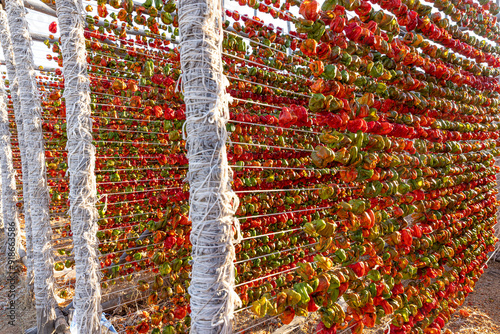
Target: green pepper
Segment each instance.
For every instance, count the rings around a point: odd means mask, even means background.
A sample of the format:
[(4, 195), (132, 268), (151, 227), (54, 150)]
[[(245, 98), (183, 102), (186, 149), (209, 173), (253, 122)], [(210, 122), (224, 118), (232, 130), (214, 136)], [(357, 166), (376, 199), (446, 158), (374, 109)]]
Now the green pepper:
[(367, 208), (366, 209), (366, 204), (364, 200), (355, 199), (351, 199), (349, 202), (349, 203), (352, 207), (352, 212), (355, 214), (360, 214), (364, 212)]
[(406, 307), (395, 311), (394, 313), (396, 314), (400, 314), (402, 315), (405, 322), (408, 322), (409, 320), (410, 312)]
[(284, 290), (287, 295), (287, 305), (293, 306), (297, 304), (301, 301), (301, 294), (291, 289)]
[(312, 288), (313, 292), (318, 288), (319, 284), (319, 280), (317, 277), (315, 278), (311, 281), (310, 280), (309, 284)]
[(143, 70), (143, 75), (148, 78), (153, 76), (154, 72), (154, 62), (151, 60), (147, 60), (144, 65)]
[(358, 87), (362, 87), (366, 86), (367, 82), (367, 78), (363, 76), (359, 76), (354, 82), (354, 85)]
[(309, 108), (311, 111), (312, 112), (318, 112), (323, 110), (326, 106), (326, 97), (322, 94), (313, 94), (312, 98), (309, 101)]
[(170, 13), (174, 12), (176, 9), (176, 4), (175, 0), (168, 0), (164, 7), (165, 12)]
[(368, 287), (371, 297), (374, 298), (377, 296), (377, 291), (376, 284), (372, 282)]
[(338, 70), (336, 66), (333, 64), (329, 64), (325, 66), (324, 71), (322, 75), (325, 79), (331, 80), (335, 80), (338, 74)]
[(334, 255), (332, 258), (333, 261), (337, 263), (342, 263), (346, 261), (347, 257), (346, 253), (344, 249), (338, 249), (334, 254)]
[(325, 31), (325, 23), (321, 20), (316, 20), (308, 33), (308, 38), (313, 39), (319, 42)]
[[(160, 17), (163, 24), (168, 25), (172, 24), (173, 23), (173, 19), (171, 14), (167, 12), (162, 12)], [(170, 64), (166, 65), (170, 67)], [(168, 75), (167, 73), (166, 75)]]
[(375, 282), (377, 282), (381, 280), (382, 278), (381, 274), (378, 270), (374, 269), (369, 271), (366, 277), (371, 280)]
[(342, 100), (331, 95), (328, 95), (326, 99), (326, 104), (328, 108), (328, 111), (333, 112), (339, 110), (343, 107), (343, 104)]
[(323, 307), (319, 310), (321, 316), (321, 320), (325, 326), (326, 328), (330, 328), (334, 325), (335, 313), (331, 308), (327, 308)]
[(372, 198), (377, 196), (377, 190), (375, 186), (375, 182), (368, 182), (365, 187), (363, 195), (367, 198)]
[(321, 11), (326, 12), (333, 9), (339, 2), (336, 0), (326, 0), (321, 7)]
[(383, 94), (387, 89), (387, 87), (385, 83), (379, 82), (378, 81), (375, 92), (378, 94)]
[[(345, 52), (343, 52), (340, 59), (341, 63), (345, 65), (345, 66), (349, 66), (352, 61), (352, 57), (349, 53)], [(344, 82), (348, 82), (348, 76), (347, 71), (343, 70), (342, 72), (344, 72), (347, 74), (344, 78), (344, 73), (343, 76), (343, 80)]]
[[(124, 9), (125, 9), (128, 14), (129, 12), (129, 14), (133, 12), (134, 5), (133, 0), (124, 0)], [(152, 5), (152, 2), (151, 3)]]
[(334, 288), (339, 288), (341, 283), (340, 282), (339, 278), (335, 275), (331, 275), (330, 277), (329, 286), (328, 290), (326, 291), (330, 293)]
[(298, 283), (294, 284), (294, 291), (295, 291), (300, 294), (301, 300), (300, 298), (301, 303), (308, 303), (310, 299), (309, 294), (309, 293), (313, 293), (314, 290), (312, 288), (308, 283), (302, 282), (303, 283)]
[(358, 173), (357, 177), (355, 181), (360, 182), (371, 178), (374, 174), (374, 170), (368, 169), (370, 170), (365, 169), (361, 167), (357, 167), (356, 169)]
[(384, 67), (382, 63), (380, 62), (376, 62), (378, 63), (373, 64), (369, 70), (369, 75), (374, 78), (377, 78), (381, 76), (384, 72)]
[(176, 272), (180, 270), (182, 265), (182, 260), (178, 259), (174, 259), (171, 264), (172, 270)]

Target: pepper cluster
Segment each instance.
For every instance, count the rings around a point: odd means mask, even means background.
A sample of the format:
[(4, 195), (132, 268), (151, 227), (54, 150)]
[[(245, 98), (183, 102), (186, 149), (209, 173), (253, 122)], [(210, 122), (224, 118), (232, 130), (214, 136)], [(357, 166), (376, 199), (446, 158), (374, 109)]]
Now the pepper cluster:
[[(116, 328), (127, 333), (185, 333), (189, 327), (189, 295), (190, 249), (189, 235), (191, 228), (188, 213), (189, 188), (183, 181), (186, 176), (188, 162), (186, 157), (182, 129), (185, 118), (185, 106), (181, 94), (175, 88), (180, 75), (179, 52), (175, 45), (178, 33), (175, 1), (146, 1), (141, 5), (126, 0), (122, 1), (98, 1), (87, 5), (86, 28), (84, 34), (86, 40), (88, 71), (90, 81), (94, 144), (96, 148), (96, 161), (95, 170), (99, 200), (97, 204), (99, 229), (97, 233), (102, 273), (102, 302), (114, 308), (124, 303), (137, 305), (133, 311), (116, 312), (110, 320)], [(73, 263), (70, 241), (59, 253), (56, 270), (64, 270), (64, 257), (70, 268)], [(63, 67), (58, 40), (46, 42), (58, 56), (49, 58)], [(60, 119), (64, 118), (64, 102), (54, 113)], [(62, 139), (56, 144), (63, 150), (65, 144)], [(62, 84), (57, 100), (61, 102)], [(58, 29), (54, 25), (48, 29)], [(65, 226), (69, 229), (69, 221)]]
[[(320, 4), (316, 1), (241, 1), (237, 4), (257, 9), (259, 16), (240, 15), (237, 10), (226, 9), (224, 59), (231, 97), (229, 130), (231, 135), (227, 156), (235, 171), (233, 188), (240, 198), (239, 219), (244, 241), (237, 246), (236, 285), (244, 310), (251, 309), (258, 317), (277, 316), (287, 325), (296, 316), (318, 311), (321, 319), (316, 330), (322, 333), (333, 333), (343, 328), (359, 334), (364, 328), (389, 323), (392, 333), (439, 333), (454, 311), (463, 301), (485, 269), (488, 256), (497, 240), (492, 227), (496, 224), (496, 168), (494, 157), (499, 155), (499, 92), (498, 48), (459, 29), (483, 22), (476, 32), (493, 40), (498, 27), (491, 14), (485, 14), (491, 4), (481, 7), (471, 2), (432, 2), (433, 6), (449, 15), (454, 24), (431, 11), (432, 7), (416, 1), (386, 1), (332, 0)], [(277, 20), (294, 22), (295, 31), (284, 32)], [(264, 14), (272, 15), (273, 24), (264, 24)], [(299, 17), (293, 14), (292, 6), (298, 6)], [(245, 322), (242, 329), (253, 325)]]

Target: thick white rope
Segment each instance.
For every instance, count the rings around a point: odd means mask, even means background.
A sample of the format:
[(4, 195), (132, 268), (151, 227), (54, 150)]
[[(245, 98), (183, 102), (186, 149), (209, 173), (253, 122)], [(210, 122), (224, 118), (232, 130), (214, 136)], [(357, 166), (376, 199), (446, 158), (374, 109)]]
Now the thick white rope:
[(234, 289), (235, 270), (234, 265), (235, 256), (234, 243), (240, 241), (239, 224), (234, 215), (239, 202), (237, 197), (230, 187), (232, 172), (228, 164), (225, 144), (227, 140), (226, 124), (229, 118), (228, 102), (230, 98), (226, 91), (228, 81), (223, 74), (222, 54), (222, 8), (218, 0), (179, 0), (180, 56), (182, 72), (182, 84), (186, 109), (185, 133), (189, 168), (187, 179), (190, 185), (190, 217), (192, 224), (191, 238), (193, 263), (189, 290), (191, 310), (191, 334), (232, 333), (232, 322), (235, 308), (242, 304)]
[[(0, 41), (5, 59), (7, 71), (7, 75), (9, 79), (9, 88), (14, 111), (15, 120), (18, 134), (18, 142), (21, 158), (21, 168), (23, 180), (23, 198), (29, 198), (28, 169), (28, 161), (25, 145), (25, 136), (23, 126), (23, 116), (21, 112), (21, 108), (19, 96), (19, 86), (16, 74), (16, 69), (13, 49), (9, 25), (8, 24), (7, 15), (4, 10), (0, 10)], [(29, 208), (29, 202), (27, 199), (24, 203), (24, 217), (26, 245), (27, 261), (25, 261), (27, 269), (27, 274), (28, 284), (32, 287), (33, 279), (33, 252), (31, 222), (31, 216)]]
[(6, 252), (8, 260), (13, 262), (19, 259), (19, 250), (21, 246), (20, 229), (17, 204), (18, 200), (17, 196), (16, 181), (16, 172), (13, 166), (11, 142), (11, 135), (9, 125), (9, 120), (7, 108), (7, 97), (4, 88), (4, 83), (0, 79), (0, 160), (1, 182), (1, 211), (3, 215), (4, 228), (6, 239)]
[(100, 287), (101, 275), (98, 248), (98, 241), (96, 234), (98, 230), (96, 202), (98, 202), (95, 172), (95, 160), (96, 150), (92, 142), (92, 124), (90, 102), (90, 82), (88, 78), (84, 32), (83, 7), (81, 0), (56, 0), (57, 13), (60, 27), (62, 56), (64, 64), (63, 71), (65, 82), (64, 98), (66, 102), (68, 166), (68, 172), (70, 177), (69, 192), (71, 226), (73, 237), (76, 276), (75, 295), (73, 299), (74, 311), (71, 326), (71, 333), (92, 334), (101, 333), (100, 324), (101, 312), (101, 291)]
[[(34, 288), (36, 303), (38, 334), (47, 334), (53, 331), (56, 301), (54, 292), (53, 261), (53, 252), (51, 244), (52, 231), (50, 227), (49, 206), (50, 199), (47, 184), (44, 143), (42, 129), (42, 108), (36, 81), (36, 74), (33, 63), (33, 55), (31, 47), (31, 38), (28, 27), (24, 5), (22, 0), (7, 0), (6, 6), (16, 64), (16, 73), (19, 83), (19, 96), (21, 104), (21, 113), (23, 117), (23, 128), (25, 135), (25, 144), (28, 160), (28, 175), (22, 178), (29, 184), (29, 199), (32, 224), (32, 233), (34, 260)], [(25, 203), (28, 198), (24, 198)]]

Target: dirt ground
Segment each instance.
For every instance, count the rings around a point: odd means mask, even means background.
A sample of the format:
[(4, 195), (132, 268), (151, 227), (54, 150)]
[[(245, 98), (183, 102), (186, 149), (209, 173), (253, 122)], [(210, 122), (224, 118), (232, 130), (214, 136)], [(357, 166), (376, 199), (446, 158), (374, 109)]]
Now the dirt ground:
[[(36, 313), (33, 301), (28, 296), (28, 294), (24, 287), (26, 286), (25, 277), (25, 273), (21, 272), (19, 276), (20, 280), (18, 283), (18, 287), (15, 293), (16, 297), (15, 308), (15, 315), (14, 326), (9, 323), (8, 310), (6, 309), (8, 305), (8, 296), (10, 288), (7, 283), (7, 273), (3, 264), (0, 268), (0, 334), (22, 334), (26, 330), (36, 325)], [(4, 263), (5, 257), (0, 253), (0, 263)]]
[[(500, 262), (491, 261), (489, 267), (479, 281), (474, 292), (469, 295), (464, 304), (454, 315), (446, 328), (454, 334), (500, 334)], [(6, 307), (8, 290), (6, 278), (5, 266), (0, 266), (0, 334), (21, 334), (27, 329), (36, 325), (35, 311), (31, 301), (26, 298), (26, 293), (20, 289), (16, 293), (19, 298), (16, 303), (16, 317), (15, 326), (9, 326)], [(295, 321), (288, 326), (280, 326), (278, 319), (272, 319), (245, 332), (245, 333), (268, 334), (274, 333), (279, 334), (309, 334), (313, 333), (318, 318), (314, 315), (305, 321)], [(261, 322), (266, 319), (255, 319), (254, 321), (246, 322), (244, 327)], [(370, 330), (374, 334), (383, 332), (380, 330)], [(236, 333), (244, 326), (238, 327)], [(1, 253), (0, 259), (5, 259)], [(20, 282), (21, 287), (26, 282)]]
[(465, 302), (462, 306), (454, 315), (446, 327), (451, 330), (454, 334), (500, 334), (500, 262), (490, 261), (488, 268), (478, 282), (474, 291), (467, 298)]

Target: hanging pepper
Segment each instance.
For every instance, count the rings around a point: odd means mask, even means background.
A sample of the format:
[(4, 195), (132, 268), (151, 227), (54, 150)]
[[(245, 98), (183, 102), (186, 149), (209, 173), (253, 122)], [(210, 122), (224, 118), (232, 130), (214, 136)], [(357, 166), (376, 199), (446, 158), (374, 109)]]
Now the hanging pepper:
[(329, 64), (325, 66), (323, 74), (323, 77), (329, 80), (335, 80), (338, 75), (338, 71), (337, 66), (336, 66), (333, 64)]
[(176, 10), (176, 1), (174, 0), (168, 0), (166, 4), (164, 6), (164, 11), (168, 13), (172, 13), (173, 12)]
[(317, 41), (313, 39), (308, 39), (304, 41), (303, 41), (300, 47), (300, 49), (304, 55), (308, 56), (309, 57), (316, 55), (316, 53)]
[(343, 16), (336, 16), (330, 23), (330, 27), (331, 31), (337, 33), (341, 33), (343, 32), (347, 22), (345, 17)]
[(172, 24), (173, 21), (174, 23), (174, 20), (169, 12), (162, 12), (160, 18), (162, 23), (168, 25)]
[(308, 262), (304, 263), (301, 262), (297, 263), (297, 268), (298, 266), (297, 272), (304, 280), (308, 280), (312, 279), (315, 275), (316, 274), (311, 264), (311, 263)]
[(319, 3), (315, 0), (306, 0), (301, 3), (301, 4), (299, 8), (299, 14), (303, 16), (306, 20), (316, 21), (319, 15), (318, 12), (319, 7)]
[(127, 13), (131, 14), (133, 12), (134, 6), (133, 0), (123, 0), (122, 5), (123, 9), (125, 9)]
[(316, 261), (319, 268), (323, 269), (324, 271), (328, 271), (332, 269), (333, 267), (333, 261), (329, 258), (322, 256), (318, 254), (314, 257), (314, 261)]
[(267, 301), (266, 297), (262, 297), (262, 298), (253, 302), (251, 308), (254, 313), (260, 317), (264, 317), (267, 313), (268, 299)]
[(319, 77), (324, 71), (324, 65), (322, 61), (320, 60), (316, 60), (318, 61), (313, 61), (313, 62), (309, 64), (309, 68), (311, 69), (312, 73), (315, 77)]
[(295, 316), (295, 312), (294, 308), (290, 307), (287, 307), (283, 313), (279, 316), (284, 325), (291, 323)]
[(318, 43), (319, 41), (325, 32), (326, 26), (323, 20), (318, 20), (316, 21), (315, 21), (311, 28), (307, 33), (308, 33), (308, 38), (316, 40)]
[(143, 71), (143, 75), (148, 78), (153, 76), (154, 72), (154, 62), (151, 60), (147, 60), (144, 64)]
[(309, 101), (309, 109), (313, 112), (318, 112), (326, 108), (326, 97), (322, 94), (313, 94), (312, 98)]
[(334, 322), (335, 316), (335, 312), (330, 308), (321, 307), (319, 311), (321, 316), (321, 320), (325, 327), (327, 328), (331, 328), (336, 323)]
[(327, 59), (330, 57), (331, 53), (331, 49), (330, 45), (325, 43), (322, 43), (318, 45), (316, 49), (316, 52), (318, 59), (323, 60)]
[(297, 292), (292, 289), (288, 289), (284, 291), (286, 293), (287, 297), (286, 305), (293, 306), (297, 304), (301, 301), (301, 295)]
[(300, 294), (301, 299), (300, 302), (303, 303), (308, 303), (310, 299), (309, 294), (312, 294), (314, 290), (313, 289), (309, 284), (305, 282), (300, 282), (302, 283), (298, 283), (294, 284), (294, 291), (295, 291)]

